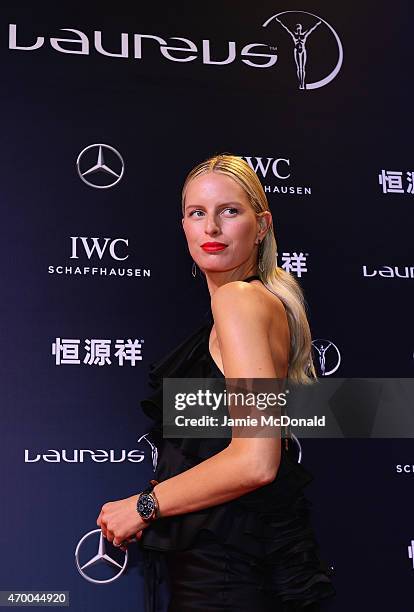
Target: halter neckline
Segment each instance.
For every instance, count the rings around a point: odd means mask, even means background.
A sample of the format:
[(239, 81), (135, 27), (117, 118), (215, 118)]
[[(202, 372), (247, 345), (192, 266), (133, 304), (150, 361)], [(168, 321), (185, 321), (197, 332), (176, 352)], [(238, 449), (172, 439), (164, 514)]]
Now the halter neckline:
[(254, 279), (261, 280), (259, 275), (252, 275), (244, 279), (241, 280), (244, 282), (250, 282), (252, 280), (256, 280)]

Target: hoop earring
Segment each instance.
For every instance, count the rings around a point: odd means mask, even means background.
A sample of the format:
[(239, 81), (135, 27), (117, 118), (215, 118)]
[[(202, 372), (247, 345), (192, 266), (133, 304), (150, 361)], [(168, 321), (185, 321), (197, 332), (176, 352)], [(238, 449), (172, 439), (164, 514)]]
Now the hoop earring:
[(262, 258), (260, 256), (259, 260), (258, 265), (259, 270), (263, 273), (264, 271), (264, 267)]
[(195, 262), (193, 260), (192, 269), (192, 276), (195, 277), (197, 273), (197, 267)]

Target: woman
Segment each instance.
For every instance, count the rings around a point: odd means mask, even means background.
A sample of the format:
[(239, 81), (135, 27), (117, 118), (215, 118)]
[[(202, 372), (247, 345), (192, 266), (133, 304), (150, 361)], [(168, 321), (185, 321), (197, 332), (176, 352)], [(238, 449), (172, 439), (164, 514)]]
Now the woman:
[(193, 263), (193, 276), (200, 269), (205, 276), (211, 299), (211, 314), (199, 329), (151, 367), (151, 381), (156, 393), (141, 402), (142, 408), (155, 422), (151, 435), (157, 455), (155, 479), (145, 492), (103, 506), (97, 521), (107, 539), (123, 549), (136, 535), (145, 556), (146, 612), (157, 611), (158, 588), (163, 576), (167, 579), (170, 595), (169, 612), (214, 611), (273, 611), (320, 610), (318, 601), (335, 593), (326, 569), (317, 555), (317, 543), (308, 520), (309, 504), (301, 491), (313, 478), (295, 459), (291, 443), (282, 444), (280, 437), (217, 439), (162, 439), (162, 378), (212, 377), (232, 379), (277, 378), (307, 384), (316, 378), (311, 355), (311, 337), (301, 290), (296, 279), (276, 265), (276, 245), (268, 203), (259, 179), (243, 159), (230, 155), (217, 155), (196, 166), (187, 176), (182, 193), (182, 223)]

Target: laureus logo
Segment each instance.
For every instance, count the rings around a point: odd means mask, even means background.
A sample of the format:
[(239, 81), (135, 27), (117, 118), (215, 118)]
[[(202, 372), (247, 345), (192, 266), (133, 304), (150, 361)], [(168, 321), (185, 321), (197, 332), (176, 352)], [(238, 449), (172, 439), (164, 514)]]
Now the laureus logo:
[[(97, 29), (87, 33), (75, 28), (60, 28), (65, 37), (39, 35), (16, 24), (9, 24), (9, 49), (15, 51), (36, 52), (40, 49), (50, 47), (54, 52), (87, 56), (93, 53), (113, 59), (123, 58), (146, 62), (150, 52), (158, 49), (160, 60), (180, 65), (183, 71), (191, 61), (203, 66), (224, 68), (236, 62), (249, 69), (270, 70), (272, 79), (276, 74), (273, 68), (280, 63), (292, 60), (295, 67), (298, 89), (303, 90), (317, 89), (330, 83), (340, 71), (343, 60), (343, 50), (341, 41), (336, 31), (326, 20), (310, 12), (289, 10), (276, 13), (267, 19), (261, 26), (268, 29), (270, 41), (238, 43), (233, 32), (229, 41), (217, 40), (217, 36), (195, 40), (181, 36), (167, 36), (162, 32), (132, 32), (107, 33)], [(118, 168), (114, 169), (103, 161), (104, 150), (100, 148), (95, 159), (79, 170), (79, 175), (85, 183), (93, 187), (106, 188), (114, 185), (120, 179), (122, 159), (118, 160)], [(98, 177), (107, 179), (108, 183), (94, 181)], [(260, 26), (257, 22), (256, 33)]]
[(316, 339), (311, 342), (317, 359), (316, 363), (320, 376), (327, 376), (331, 375), (337, 371), (341, 362), (341, 355), (338, 348), (331, 340), (321, 339)]
[[(266, 27), (270, 24), (276, 25), (287, 33), (291, 39), (292, 47), (292, 54), (295, 66), (299, 89), (304, 90), (310, 90), (319, 88), (328, 84), (336, 77), (341, 68), (343, 60), (343, 49), (341, 41), (338, 35), (332, 26), (325, 20), (312, 13), (301, 11), (285, 11), (276, 14), (269, 18), (262, 26)], [(322, 78), (316, 81), (311, 82), (307, 82), (307, 72), (309, 64), (313, 65), (312, 55), (308, 50), (310, 37), (314, 37), (323, 32), (323, 29), (328, 36), (333, 37), (337, 50), (337, 56), (333, 63), (330, 71)]]

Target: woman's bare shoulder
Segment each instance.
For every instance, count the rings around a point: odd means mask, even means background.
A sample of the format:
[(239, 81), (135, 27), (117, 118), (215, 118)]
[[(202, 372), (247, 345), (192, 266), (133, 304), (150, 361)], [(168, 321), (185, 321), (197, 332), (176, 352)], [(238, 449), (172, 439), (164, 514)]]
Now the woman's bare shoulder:
[(278, 296), (269, 291), (260, 281), (247, 283), (243, 281), (232, 281), (218, 288), (211, 297), (211, 303), (212, 313), (216, 322), (216, 317), (222, 318), (231, 313), (234, 315), (258, 317), (266, 321), (269, 325), (274, 321), (278, 314), (283, 316), (285, 313), (284, 305)]

